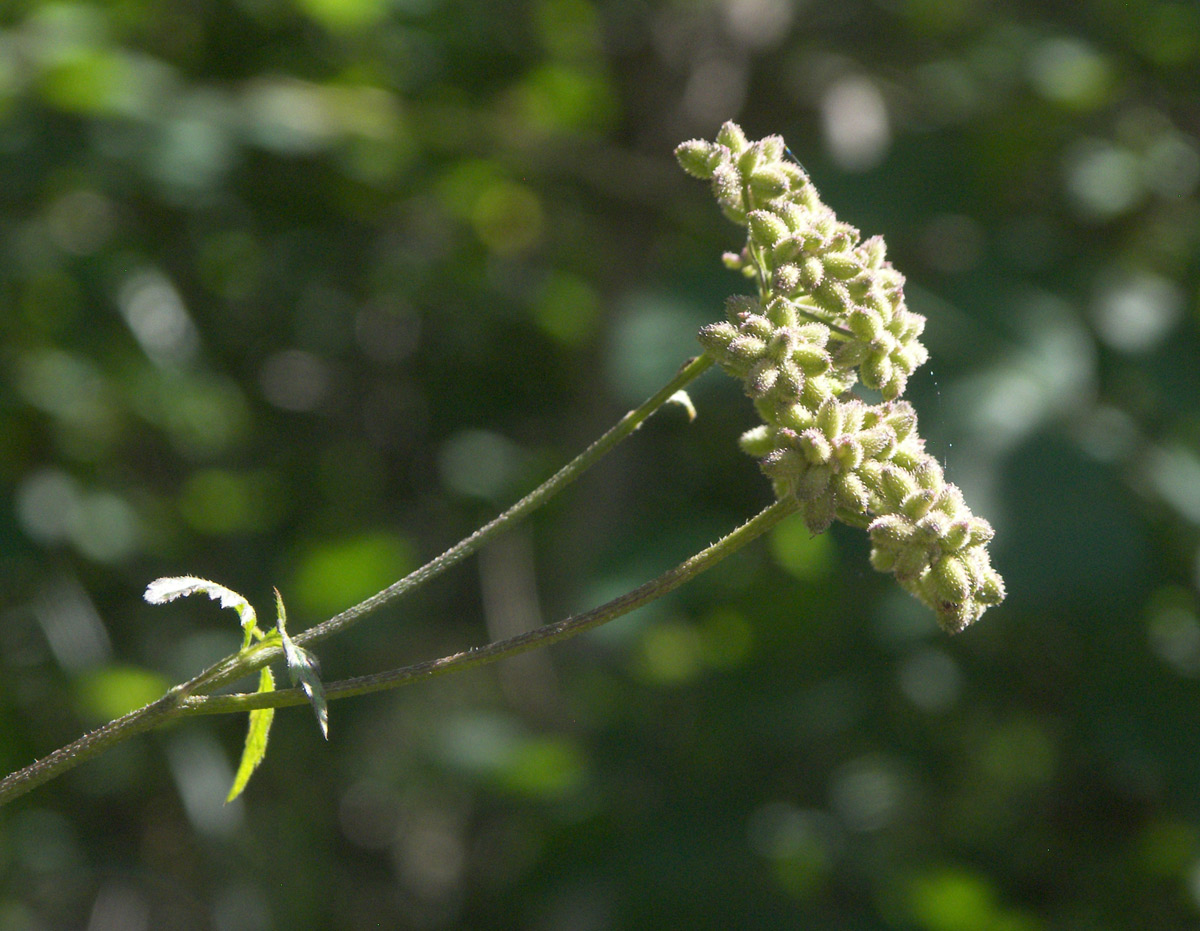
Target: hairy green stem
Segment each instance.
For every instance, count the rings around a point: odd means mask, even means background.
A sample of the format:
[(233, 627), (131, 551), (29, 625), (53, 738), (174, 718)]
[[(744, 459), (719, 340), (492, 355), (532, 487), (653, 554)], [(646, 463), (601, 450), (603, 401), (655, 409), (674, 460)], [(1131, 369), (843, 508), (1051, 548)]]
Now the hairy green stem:
[[(657, 578), (596, 608), (509, 638), (440, 658), (388, 671), (324, 684), (326, 699), (351, 697), (394, 688), (439, 675), (476, 667), (567, 639), (611, 621), (669, 593), (758, 537), (799, 508), (796, 498), (790, 497), (776, 502), (726, 536)], [(177, 712), (182, 715), (226, 713), (303, 704), (308, 701), (300, 688), (260, 693), (212, 696), (193, 696), (184, 699)]]
[[(687, 362), (670, 381), (638, 407), (630, 411), (610, 429), (544, 483), (501, 514), (437, 557), (381, 591), (335, 616), (300, 633), (293, 638), (296, 645), (304, 646), (316, 642), (348, 628), (364, 616), (421, 585), (453, 566), (541, 506), (632, 433), (673, 395), (684, 388), (713, 364), (712, 358), (703, 354)], [(269, 664), (282, 655), (282, 648), (276, 645), (265, 645), (255, 651), (230, 655), (178, 687), (185, 695), (208, 694)]]
[[(623, 418), (557, 473), (506, 511), (428, 563), (373, 596), (292, 638), (299, 646), (314, 642), (346, 629), (362, 617), (424, 583), (463, 560), (542, 505), (633, 432), (662, 405), (711, 366), (714, 360), (703, 354), (687, 362), (666, 385)], [(158, 700), (109, 723), (0, 780), (0, 806), (117, 743), (178, 717), (196, 698), (253, 673), (282, 656), (282, 647), (272, 644), (256, 644), (215, 663), (191, 679), (176, 686)]]
[(63, 747), (0, 780), (0, 805), (9, 802), (116, 744), (168, 722), (181, 715), (180, 702), (183, 696), (173, 689), (160, 699), (105, 724)]

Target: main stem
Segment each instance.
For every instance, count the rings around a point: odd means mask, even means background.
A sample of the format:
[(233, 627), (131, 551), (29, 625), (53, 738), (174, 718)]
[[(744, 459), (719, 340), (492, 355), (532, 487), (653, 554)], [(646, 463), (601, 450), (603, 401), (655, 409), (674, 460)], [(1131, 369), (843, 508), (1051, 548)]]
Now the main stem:
[[(534, 491), (450, 549), (387, 588), (335, 616), (297, 635), (293, 640), (300, 645), (315, 642), (347, 628), (362, 617), (457, 564), (550, 499), (640, 426), (651, 414), (711, 366), (713, 360), (704, 354), (687, 362), (665, 386), (625, 416), (596, 441)], [(172, 688), (162, 698), (111, 722), (0, 780), (0, 806), (114, 745), (182, 715), (185, 704), (266, 666), (282, 655), (281, 646), (256, 645), (248, 650), (228, 656), (191, 679)]]

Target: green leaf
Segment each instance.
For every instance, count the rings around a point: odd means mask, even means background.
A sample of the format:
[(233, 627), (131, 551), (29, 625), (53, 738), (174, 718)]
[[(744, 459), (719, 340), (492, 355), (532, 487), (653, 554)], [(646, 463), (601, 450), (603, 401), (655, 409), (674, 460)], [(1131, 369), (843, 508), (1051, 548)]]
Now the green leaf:
[(149, 584), (144, 595), (145, 601), (155, 604), (161, 604), (195, 594), (207, 594), (211, 599), (219, 601), (222, 608), (232, 608), (237, 612), (244, 632), (243, 649), (249, 646), (255, 637), (262, 639), (263, 633), (257, 626), (256, 612), (245, 597), (219, 584), (202, 578), (185, 576), (159, 578)]
[(280, 635), (292, 684), (297, 685), (304, 691), (315, 713), (318, 725), (324, 737), (328, 741), (328, 711), (323, 686), (319, 677), (319, 664), (315, 655), (295, 644), (285, 631), (286, 615), (280, 592), (276, 588), (277, 628)]
[[(231, 802), (241, 794), (253, 773), (265, 757), (269, 732), (275, 712), (275, 708), (264, 708), (250, 711), (248, 728), (241, 761), (225, 803)], [(257, 693), (263, 693), (274, 691), (274, 678), (269, 667), (265, 667), (260, 670), (260, 681)]]

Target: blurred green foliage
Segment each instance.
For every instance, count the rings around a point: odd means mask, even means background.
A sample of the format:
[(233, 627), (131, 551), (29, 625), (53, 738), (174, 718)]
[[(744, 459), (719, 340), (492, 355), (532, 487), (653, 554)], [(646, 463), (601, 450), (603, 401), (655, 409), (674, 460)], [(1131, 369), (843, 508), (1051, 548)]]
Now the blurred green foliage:
[[(737, 234), (672, 163), (672, 146), (736, 118), (752, 137), (781, 132), (841, 217), (886, 240), (927, 328), (933, 362), (909, 389), (931, 444), (976, 510), (996, 524), (995, 558), (1010, 600), (954, 640), (866, 565), (866, 541), (842, 527), (814, 542), (790, 524), (664, 602), (569, 644), (396, 693), (334, 704), (327, 746), (302, 708), (279, 714), (266, 760), (241, 800), (224, 807), (245, 719), (198, 720), (124, 745), (0, 811), (0, 928), (350, 929), (855, 928), (1005, 931), (1194, 927), (1200, 918), (1200, 575), (1199, 6), (1162, 0), (985, 3), (980, 0), (529, 0), (214, 0), (26, 3), (0, 12), (0, 765), (10, 771), (238, 646), (238, 628), (204, 599), (151, 609), (139, 597), (150, 578), (188, 573), (211, 577), (266, 606), (278, 584), (298, 631), (451, 544), (566, 460), (697, 351), (693, 335), (742, 284), (719, 265)], [(754, 418), (733, 384), (713, 372), (695, 388), (696, 423), (670, 409), (505, 544), (319, 650), (327, 680), (440, 655), (590, 606), (673, 565), (763, 506), (768, 486), (734, 442)]]

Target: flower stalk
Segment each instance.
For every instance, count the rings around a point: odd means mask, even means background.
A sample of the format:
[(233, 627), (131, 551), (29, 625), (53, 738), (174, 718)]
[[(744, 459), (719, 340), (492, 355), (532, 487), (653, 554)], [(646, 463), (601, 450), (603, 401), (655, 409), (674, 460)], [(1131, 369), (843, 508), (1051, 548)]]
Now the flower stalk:
[[(903, 276), (891, 266), (881, 237), (863, 238), (822, 203), (803, 167), (787, 158), (782, 137), (773, 136), (751, 143), (734, 123), (725, 123), (713, 143), (693, 139), (675, 151), (684, 170), (710, 182), (723, 214), (747, 231), (742, 249), (725, 255), (725, 264), (755, 282), (756, 294), (730, 297), (724, 320), (701, 328), (703, 354), (687, 362), (666, 385), (530, 494), (427, 564), (349, 609), (290, 638), (286, 631), (284, 603), (276, 590), (276, 628), (263, 632), (247, 599), (219, 584), (188, 576), (156, 580), (147, 590), (146, 599), (157, 603), (203, 593), (238, 613), (243, 631), (242, 648), (168, 691), (162, 698), (107, 724), (0, 781), (0, 806), (123, 740), (187, 715), (250, 712), (250, 729), (230, 798), (237, 797), (265, 755), (273, 708), (309, 703), (328, 737), (327, 701), (375, 692), (488, 663), (570, 638), (636, 609), (679, 587), (797, 511), (815, 534), (837, 521), (866, 529), (872, 542), (871, 562), (932, 609), (945, 630), (959, 632), (1005, 598), (1003, 582), (990, 563), (987, 547), (993, 528), (969, 510), (958, 487), (946, 482), (940, 465), (924, 448), (913, 407), (901, 398), (912, 373), (929, 355), (919, 340), (926, 320), (906, 307)], [(414, 665), (330, 683), (320, 682), (316, 659), (306, 647), (335, 634), (457, 564), (552, 498), (668, 402), (679, 401), (695, 416), (683, 389), (714, 363), (740, 381), (763, 422), (740, 437), (742, 449), (757, 459), (775, 491), (776, 501), (725, 537), (653, 580), (595, 609), (510, 638)], [(259, 690), (252, 694), (212, 694), (258, 671)], [(276, 689), (269, 665), (284, 658), (296, 688)], [(854, 394), (859, 385), (881, 400), (874, 402)]]
[[(244, 597), (220, 585), (190, 576), (154, 582), (147, 588), (147, 600), (161, 602), (192, 594), (205, 594), (237, 612), (243, 628), (243, 648), (169, 690), (162, 698), (112, 721), (0, 780), (0, 806), (18, 797), (118, 743), (206, 707), (214, 714), (219, 705), (203, 705), (208, 695), (285, 657), (283, 637), (259, 630), (255, 612)], [(396, 583), (335, 616), (290, 638), (294, 650), (343, 631), (370, 613), (409, 592), (465, 559), (548, 501), (640, 427), (643, 422), (666, 403), (676, 401), (688, 406), (683, 390), (714, 363), (710, 357), (702, 355), (688, 361), (661, 389), (625, 416), (552, 477), (483, 527)], [(471, 655), (470, 662), (448, 658), (432, 662), (445, 672), (490, 662), (507, 654), (493, 643)], [(278, 696), (278, 705), (265, 704), (257, 707), (277, 707), (312, 700), (302, 688), (286, 690), (261, 690), (248, 698), (263, 701), (263, 696)], [(338, 698), (391, 686), (349, 680), (358, 691), (347, 691), (341, 682), (326, 686), (326, 698)], [(620, 615), (612, 614), (567, 632), (545, 637), (548, 644)], [(515, 648), (514, 653), (542, 644), (535, 641)], [(630, 611), (653, 598), (648, 598), (625, 609)], [(220, 710), (237, 711), (237, 706)]]
[[(774, 135), (751, 143), (738, 125), (726, 122), (713, 142), (692, 139), (675, 150), (684, 171), (710, 182), (718, 204), (729, 219), (747, 230), (743, 249), (725, 256), (726, 265), (756, 281), (757, 294), (730, 297), (725, 320), (703, 327), (699, 340), (724, 371), (739, 379), (764, 423), (742, 435), (741, 448), (758, 459), (778, 498), (796, 500), (811, 531), (823, 532), (836, 520), (867, 529), (872, 543), (871, 562), (932, 609), (946, 631), (960, 632), (1005, 597), (1003, 581), (991, 565), (986, 545), (994, 535), (990, 523), (970, 512), (959, 489), (946, 481), (938, 461), (925, 451), (913, 407), (901, 399), (911, 375), (929, 356), (919, 339), (926, 319), (908, 309), (903, 293), (904, 277), (887, 261), (884, 240), (877, 236), (866, 239), (822, 202), (803, 167), (788, 158), (783, 138)], [(871, 404), (853, 394), (858, 384), (881, 397), (883, 402)]]

